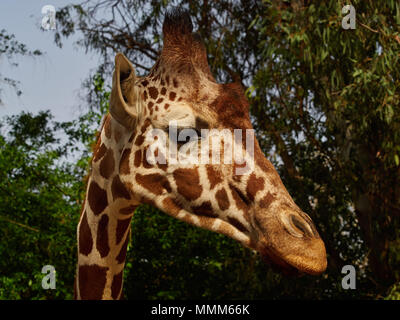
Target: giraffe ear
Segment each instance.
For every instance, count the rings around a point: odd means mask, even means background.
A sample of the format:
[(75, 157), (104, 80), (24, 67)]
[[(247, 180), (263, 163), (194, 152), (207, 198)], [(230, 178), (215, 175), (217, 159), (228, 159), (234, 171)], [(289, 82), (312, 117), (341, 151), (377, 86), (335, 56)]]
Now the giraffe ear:
[(135, 124), (137, 116), (137, 110), (138, 106), (135, 104), (139, 103), (138, 95), (138, 91), (135, 85), (136, 80), (135, 71), (130, 61), (121, 53), (117, 53), (115, 60), (115, 67), (113, 77), (111, 94), (110, 99), (110, 113), (114, 119), (127, 128), (133, 128)]

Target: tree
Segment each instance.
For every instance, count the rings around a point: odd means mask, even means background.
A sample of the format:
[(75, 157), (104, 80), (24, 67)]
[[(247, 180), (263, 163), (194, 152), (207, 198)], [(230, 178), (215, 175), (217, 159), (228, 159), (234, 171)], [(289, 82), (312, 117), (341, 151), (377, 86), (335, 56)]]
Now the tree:
[[(60, 145), (56, 136), (59, 131), (59, 124), (53, 121), (48, 112), (41, 112), (35, 116), (29, 113), (23, 113), (19, 115), (5, 118), (1, 128), (9, 133), (0, 136), (0, 236), (3, 240), (0, 245), (0, 268), (2, 272), (0, 279), (0, 299), (24, 299), (65, 298), (72, 297), (73, 288), (72, 283), (74, 267), (73, 261), (75, 256), (75, 242), (71, 234), (74, 234), (77, 217), (75, 213), (80, 208), (78, 192), (81, 178), (74, 174), (75, 166), (59, 163), (67, 150)], [(43, 265), (53, 265), (57, 273), (57, 290), (46, 291), (41, 288), (42, 270)]]
[(281, 168), (291, 189), (297, 190), (296, 196), (305, 208), (309, 208), (319, 223), (330, 254), (331, 266), (337, 267), (350, 263), (359, 266), (377, 292), (384, 293), (388, 286), (399, 280), (400, 253), (399, 240), (400, 187), (399, 136), (400, 121), (399, 88), (400, 74), (398, 68), (400, 41), (399, 35), (400, 7), (398, 1), (387, 1), (383, 4), (371, 1), (356, 1), (357, 26), (355, 30), (345, 30), (341, 28), (342, 17), (342, 5), (340, 1), (330, 1), (324, 4), (298, 1), (290, 5), (266, 3), (265, 9), (256, 20), (256, 28), (265, 38), (259, 45), (263, 58), (262, 65), (254, 78), (252, 104), (258, 127), (276, 146), (283, 162)]
[[(25, 44), (18, 42), (13, 34), (8, 34), (6, 30), (2, 29), (0, 32), (0, 58), (6, 58), (11, 65), (15, 67), (19, 64), (12, 60), (18, 55), (34, 57), (35, 56), (39, 56), (43, 54), (40, 50), (36, 50), (32, 51), (27, 48)], [(20, 82), (16, 80), (3, 75), (0, 72), (0, 83), (4, 83), (9, 86), (13, 88), (18, 96), (22, 94), (22, 92), (19, 86)], [(0, 105), (4, 103), (1, 99), (1, 95), (3, 90), (4, 89), (0, 88)]]

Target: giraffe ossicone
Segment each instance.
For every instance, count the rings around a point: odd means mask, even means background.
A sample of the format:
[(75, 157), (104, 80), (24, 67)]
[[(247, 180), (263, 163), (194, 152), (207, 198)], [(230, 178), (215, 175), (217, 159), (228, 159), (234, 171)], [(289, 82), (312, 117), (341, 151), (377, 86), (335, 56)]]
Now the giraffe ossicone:
[[(263, 258), (286, 272), (300, 272), (318, 275), (326, 269), (327, 264), (325, 247), (310, 217), (297, 206), (286, 189), (271, 162), (266, 159), (254, 137), (248, 141), (245, 132), (253, 130), (249, 115), (249, 105), (240, 83), (218, 84), (210, 72), (205, 48), (198, 36), (192, 32), (190, 17), (185, 11), (177, 9), (166, 14), (163, 26), (163, 50), (148, 76), (138, 78), (130, 61), (121, 52), (116, 55), (112, 89), (110, 99), (110, 112), (105, 117), (92, 159), (85, 200), (77, 230), (78, 246), (78, 261), (75, 285), (76, 299), (120, 299), (122, 291), (123, 272), (132, 216), (136, 207), (142, 203), (147, 203), (182, 221), (229, 236), (245, 246), (258, 251)], [(171, 129), (175, 130), (175, 137), (182, 133), (182, 140), (172, 138)], [(242, 134), (235, 136), (235, 130)], [(217, 142), (210, 142), (214, 136)]]

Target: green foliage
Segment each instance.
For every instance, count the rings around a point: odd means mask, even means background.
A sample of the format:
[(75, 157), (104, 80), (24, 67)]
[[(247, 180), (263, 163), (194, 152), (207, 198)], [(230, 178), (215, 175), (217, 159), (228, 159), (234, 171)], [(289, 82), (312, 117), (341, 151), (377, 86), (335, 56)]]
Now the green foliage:
[(395, 283), (390, 289), (389, 293), (385, 298), (385, 300), (400, 300), (400, 283)]
[[(0, 299), (17, 299), (72, 298), (72, 280), (75, 243), (75, 238), (70, 236), (75, 233), (76, 213), (80, 205), (77, 201), (76, 189), (77, 177), (73, 176), (72, 167), (58, 162), (65, 152), (58, 145), (58, 140), (55, 136), (58, 124), (51, 121), (51, 116), (45, 112), (41, 112), (36, 116), (26, 113), (6, 118), (5, 121), (8, 134), (0, 137), (0, 236), (2, 240), (0, 244), (0, 267), (1, 273), (0, 280), (1, 284)], [(47, 264), (53, 265), (57, 271), (57, 281), (58, 289), (54, 291), (50, 290), (46, 291), (41, 288), (41, 268)]]
[(259, 47), (263, 60), (253, 82), (254, 89), (250, 98), (257, 128), (263, 135), (265, 145), (275, 144), (283, 162), (278, 166), (283, 174), (285, 182), (298, 202), (318, 223), (323, 237), (327, 244), (332, 269), (349, 263), (357, 266), (371, 282), (371, 287), (383, 293), (390, 284), (399, 279), (399, 220), (400, 196), (399, 181), (400, 109), (399, 98), (400, 74), (398, 68), (400, 41), (400, 28), (398, 24), (400, 4), (396, 1), (387, 1), (383, 4), (373, 1), (355, 1), (357, 20), (356, 29), (344, 30), (341, 26), (342, 1), (312, 2), (303, 7), (297, 3), (283, 8), (277, 2), (265, 1), (265, 8), (253, 24), (264, 37)]

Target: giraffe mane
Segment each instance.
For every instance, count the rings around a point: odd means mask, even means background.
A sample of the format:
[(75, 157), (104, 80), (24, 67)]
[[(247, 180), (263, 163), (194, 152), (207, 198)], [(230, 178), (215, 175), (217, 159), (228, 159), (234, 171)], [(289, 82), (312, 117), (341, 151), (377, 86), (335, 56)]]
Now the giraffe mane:
[(181, 8), (173, 8), (166, 12), (163, 25), (163, 31), (164, 37), (171, 41), (181, 41), (185, 37), (190, 38), (193, 30), (193, 25), (189, 13), (185, 10)]
[(193, 69), (196, 69), (200, 71), (210, 80), (215, 81), (211, 73), (208, 63), (206, 49), (202, 40), (199, 34), (193, 32), (193, 25), (188, 11), (180, 8), (173, 8), (166, 13), (163, 25), (163, 49), (160, 58), (163, 65), (170, 65), (175, 66), (179, 65), (185, 73), (189, 74), (193, 73)]

